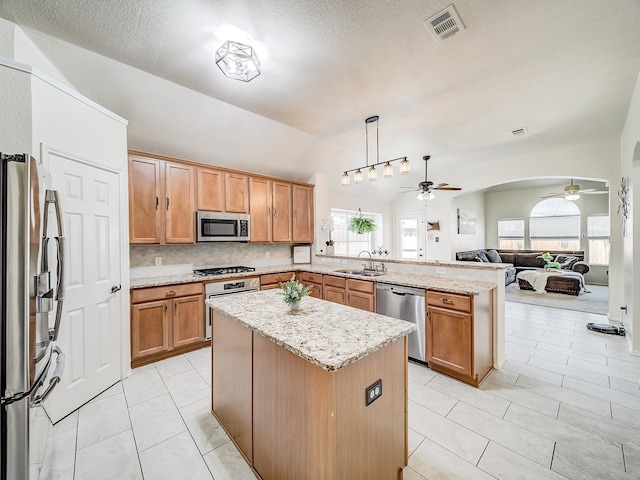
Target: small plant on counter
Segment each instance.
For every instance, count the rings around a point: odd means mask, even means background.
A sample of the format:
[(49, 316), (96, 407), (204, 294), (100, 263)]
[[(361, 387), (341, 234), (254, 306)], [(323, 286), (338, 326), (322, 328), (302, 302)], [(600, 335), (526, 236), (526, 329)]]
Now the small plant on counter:
[(376, 227), (375, 221), (368, 217), (363, 216), (360, 208), (358, 215), (351, 218), (347, 226), (348, 230), (355, 233), (359, 234), (363, 234), (372, 232)]
[(296, 310), (298, 307), (301, 299), (309, 295), (313, 287), (309, 286), (305, 287), (295, 279), (295, 275), (294, 273), (289, 281), (280, 283), (280, 287), (281, 291), (279, 292), (283, 297), (284, 301), (290, 306), (292, 310)]
[(558, 262), (553, 261), (553, 256), (548, 252), (545, 253), (537, 257), (542, 259), (546, 262), (544, 266), (545, 270), (549, 270), (552, 268), (561, 269), (562, 267), (560, 263)]

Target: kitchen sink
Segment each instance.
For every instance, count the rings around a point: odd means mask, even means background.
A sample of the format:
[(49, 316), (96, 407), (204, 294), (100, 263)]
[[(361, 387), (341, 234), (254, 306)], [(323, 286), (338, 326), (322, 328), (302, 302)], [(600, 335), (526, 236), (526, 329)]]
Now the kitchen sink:
[(338, 270), (335, 272), (339, 273), (343, 273), (353, 275), (371, 277), (375, 277), (380, 276), (385, 274), (383, 272), (364, 270), (352, 270), (346, 269), (344, 270)]

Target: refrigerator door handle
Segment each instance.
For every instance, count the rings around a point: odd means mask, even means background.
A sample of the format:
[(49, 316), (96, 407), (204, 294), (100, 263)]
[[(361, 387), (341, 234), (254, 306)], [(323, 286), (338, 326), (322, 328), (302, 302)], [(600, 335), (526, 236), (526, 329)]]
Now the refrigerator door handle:
[(52, 352), (57, 354), (56, 362), (56, 366), (52, 376), (46, 389), (42, 394), (37, 396), (31, 400), (30, 405), (33, 408), (41, 406), (42, 404), (48, 396), (60, 382), (64, 372), (65, 364), (65, 356), (62, 352), (58, 346), (55, 346)]
[(42, 271), (48, 271), (47, 245), (49, 241), (47, 237), (48, 227), (49, 205), (53, 205), (55, 209), (57, 228), (58, 235), (55, 238), (57, 246), (57, 259), (56, 272), (57, 280), (55, 293), (52, 298), (57, 301), (55, 321), (53, 328), (49, 330), (49, 341), (56, 341), (58, 337), (59, 329), (62, 316), (63, 304), (65, 293), (65, 284), (64, 280), (65, 274), (65, 241), (64, 234), (63, 217), (59, 193), (57, 190), (46, 190), (43, 227), (43, 244)]

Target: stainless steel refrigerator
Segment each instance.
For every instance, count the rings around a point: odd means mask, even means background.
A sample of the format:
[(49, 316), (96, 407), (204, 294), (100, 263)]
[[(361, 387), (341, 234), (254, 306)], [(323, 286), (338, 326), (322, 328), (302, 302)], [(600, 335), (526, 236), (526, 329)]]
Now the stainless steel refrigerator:
[(55, 344), (62, 315), (64, 292), (64, 249), (63, 224), (58, 192), (47, 188), (47, 173), (27, 154), (7, 155), (0, 153), (0, 308), (0, 447), (1, 463), (0, 478), (8, 480), (24, 480), (29, 478), (29, 443), (47, 439), (29, 438), (29, 423), (30, 411), (41, 404), (59, 382), (64, 369), (64, 355)]

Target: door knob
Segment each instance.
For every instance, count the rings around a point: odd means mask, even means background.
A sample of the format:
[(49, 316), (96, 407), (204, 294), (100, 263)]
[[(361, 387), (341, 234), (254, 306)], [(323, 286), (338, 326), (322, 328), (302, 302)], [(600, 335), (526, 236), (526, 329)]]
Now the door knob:
[(111, 287), (111, 292), (109, 293), (113, 294), (116, 293), (121, 290), (121, 285), (115, 285)]

